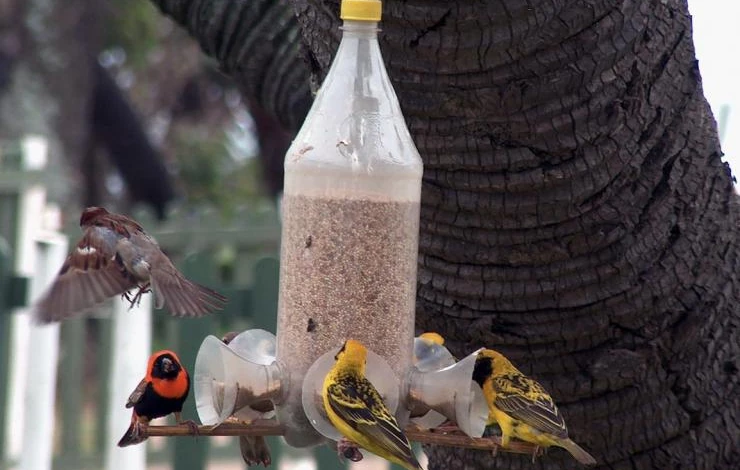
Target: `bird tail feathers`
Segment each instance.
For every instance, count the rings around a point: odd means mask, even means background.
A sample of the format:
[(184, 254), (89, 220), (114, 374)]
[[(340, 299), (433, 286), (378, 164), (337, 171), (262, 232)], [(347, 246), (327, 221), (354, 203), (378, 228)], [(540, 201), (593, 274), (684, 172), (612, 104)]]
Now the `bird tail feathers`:
[(566, 439), (558, 443), (560, 447), (564, 448), (566, 450), (577, 460), (582, 464), (587, 465), (594, 465), (598, 462), (589, 453), (570, 439)]
[(132, 445), (138, 444), (146, 440), (146, 435), (141, 432), (140, 424), (134, 420), (131, 424), (124, 435), (119, 441), (117, 445), (120, 447), (124, 447)]
[(227, 301), (224, 296), (209, 288), (188, 280), (178, 274), (177, 283), (169, 282), (165, 274), (156, 270), (152, 272), (150, 281), (155, 297), (155, 308), (159, 309), (166, 306), (170, 313), (175, 316), (199, 317), (213, 311), (223, 309)]
[(407, 470), (424, 470), (416, 458), (412, 451), (411, 453), (403, 456), (403, 460), (398, 463)]

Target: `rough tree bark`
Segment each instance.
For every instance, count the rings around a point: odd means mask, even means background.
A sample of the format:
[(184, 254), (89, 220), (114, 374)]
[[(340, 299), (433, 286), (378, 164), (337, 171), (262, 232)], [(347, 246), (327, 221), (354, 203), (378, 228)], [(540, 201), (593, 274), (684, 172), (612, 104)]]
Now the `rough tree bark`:
[[(722, 163), (715, 122), (703, 95), (691, 37), (691, 22), (686, 2), (647, 1), (505, 0), (488, 2), (413, 0), (384, 2), (382, 49), (409, 126), (425, 162), (419, 265), (418, 328), (442, 331), (458, 355), (485, 344), (500, 349), (552, 391), (569, 423), (572, 436), (609, 468), (731, 468), (740, 458), (739, 328), (738, 205), (727, 166)], [(299, 71), (296, 62), (300, 57), (285, 3), (278, 1), (152, 0), (188, 28), (237, 80), (248, 97), (261, 103), (293, 132), (306, 112), (308, 69), (321, 79), (338, 44), (338, 0), (293, 0), (310, 64)], [(526, 457), (430, 448), (430, 469), (495, 468), (534, 468)], [(574, 468), (574, 462), (561, 451), (553, 451), (533, 465), (537, 468)]]

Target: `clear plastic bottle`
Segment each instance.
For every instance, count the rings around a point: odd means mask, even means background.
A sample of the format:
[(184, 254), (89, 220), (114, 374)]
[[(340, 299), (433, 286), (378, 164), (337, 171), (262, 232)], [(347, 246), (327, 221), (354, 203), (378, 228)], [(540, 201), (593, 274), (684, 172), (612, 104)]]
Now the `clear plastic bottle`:
[[(291, 445), (300, 447), (317, 444), (321, 439), (308, 422), (301, 406), (301, 385), (306, 372), (316, 359), (348, 338), (358, 339), (388, 362), (400, 384), (411, 366), (414, 335), (415, 303), (422, 162), (408, 130), (383, 62), (377, 38), (381, 7), (379, 0), (342, 0), (343, 35), (338, 51), (303, 126), (286, 154), (278, 325), (277, 360), (290, 375), (286, 402), (279, 406), (278, 417), (287, 429), (285, 439)], [(398, 410), (407, 410), (403, 401)]]

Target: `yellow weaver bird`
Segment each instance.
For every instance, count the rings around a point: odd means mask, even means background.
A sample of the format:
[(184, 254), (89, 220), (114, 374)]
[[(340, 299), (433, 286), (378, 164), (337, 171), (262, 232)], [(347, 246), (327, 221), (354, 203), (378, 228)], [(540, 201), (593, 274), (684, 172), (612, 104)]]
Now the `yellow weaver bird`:
[[(409, 470), (423, 470), (413, 453), (408, 440), (398, 425), (394, 417), (386, 407), (381, 397), (375, 388), (365, 377), (367, 350), (359, 341), (348, 339), (335, 357), (336, 362), (324, 380), (322, 394), (325, 411), (330, 421), (345, 438), (355, 444)], [(340, 441), (338, 448), (341, 455), (348, 443)]]
[(508, 447), (511, 436), (534, 444), (541, 447), (557, 446), (565, 449), (579, 462), (586, 465), (593, 465), (597, 462), (591, 455), (569, 438), (567, 428), (563, 418), (551, 397), (539, 383), (523, 374), (503, 355), (491, 349), (485, 349), (478, 353), (472, 379), (481, 386), (489, 408), (488, 425), (498, 423), (502, 433), (502, 447)]
[(418, 336), (419, 342), (415, 341), (414, 344), (414, 353), (413, 362), (415, 366), (421, 358), (422, 359), (433, 355), (433, 348), (437, 348), (444, 345), (444, 338), (436, 332), (426, 332)]
[(425, 332), (418, 337), (432, 344), (440, 345), (444, 345), (445, 340), (441, 335), (435, 332)]

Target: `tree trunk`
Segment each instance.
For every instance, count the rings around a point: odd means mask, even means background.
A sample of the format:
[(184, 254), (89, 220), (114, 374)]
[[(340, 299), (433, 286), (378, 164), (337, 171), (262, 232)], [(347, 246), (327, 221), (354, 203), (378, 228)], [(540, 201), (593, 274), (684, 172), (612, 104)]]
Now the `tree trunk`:
[[(727, 166), (722, 163), (715, 122), (703, 95), (691, 37), (691, 22), (685, 2), (645, 1), (506, 1), (497, 2), (385, 0), (381, 47), (409, 126), (425, 162), (420, 244), (417, 327), (443, 332), (459, 356), (482, 345), (498, 348), (550, 390), (562, 409), (574, 440), (612, 468), (731, 468), (740, 458), (740, 395), (738, 389), (740, 311), (733, 306), (738, 297), (738, 205)], [(232, 71), (245, 56), (231, 48), (206, 45), (253, 43), (266, 36), (271, 28), (255, 29), (247, 15), (226, 22), (224, 12), (245, 4), (279, 8), (281, 1), (209, 2), (219, 7), (195, 10), (198, 0), (176, 2), (180, 12), (168, 11), (187, 23), (206, 49)], [(338, 1), (293, 0), (311, 63), (320, 80), (327, 70), (339, 39)], [(495, 468), (534, 468), (525, 456), (429, 448), (430, 469)], [(247, 94), (263, 103), (306, 99), (306, 88), (297, 95), (271, 90), (275, 82), (252, 81), (240, 83)], [(555, 449), (535, 463), (536, 468), (575, 468), (573, 459)], [(305, 109), (268, 106), (293, 131)], [(235, 75), (238, 81), (272, 77), (262, 68)], [(295, 69), (282, 69), (282, 83), (306, 83), (300, 80)]]
[(277, 195), (283, 188), (282, 160), (292, 140), (292, 136), (300, 127), (313, 101), (309, 88), (311, 82), (306, 63), (314, 64), (315, 71), (319, 71), (306, 49), (301, 47), (298, 27), (295, 15), (286, 0), (252, 0), (244, 2), (229, 0), (151, 0), (165, 14), (172, 17), (196, 38), (206, 54), (216, 57), (222, 70), (233, 77), (244, 96), (246, 104), (255, 122), (265, 185), (271, 195)]
[(312, 97), (309, 91), (309, 76), (304, 65), (300, 39), (294, 14), (285, 0), (252, 0), (248, 1), (218, 0), (151, 0), (164, 14), (171, 16), (191, 33), (199, 42), (205, 53), (218, 59), (221, 69), (232, 76), (246, 97), (278, 119), (280, 123), (293, 132), (298, 130), (312, 102)]

